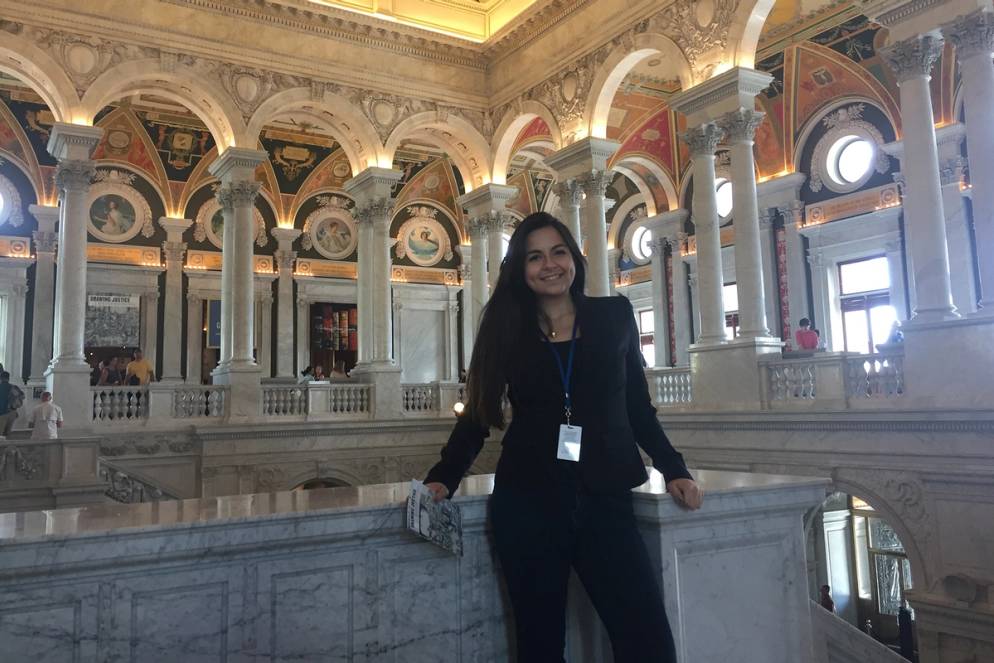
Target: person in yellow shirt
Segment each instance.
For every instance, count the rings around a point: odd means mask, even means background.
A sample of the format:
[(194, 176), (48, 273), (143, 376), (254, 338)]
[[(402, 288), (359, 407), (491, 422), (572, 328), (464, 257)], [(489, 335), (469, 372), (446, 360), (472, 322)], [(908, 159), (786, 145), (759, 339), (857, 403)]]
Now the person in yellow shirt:
[(144, 358), (141, 350), (135, 350), (133, 354), (133, 359), (127, 364), (126, 371), (126, 384), (133, 385), (147, 385), (154, 377), (154, 369), (150, 362)]

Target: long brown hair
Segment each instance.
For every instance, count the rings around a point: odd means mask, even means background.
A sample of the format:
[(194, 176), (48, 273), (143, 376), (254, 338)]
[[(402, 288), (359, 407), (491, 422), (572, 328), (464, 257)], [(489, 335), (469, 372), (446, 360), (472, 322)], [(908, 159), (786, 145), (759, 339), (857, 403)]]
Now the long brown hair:
[(535, 295), (524, 279), (528, 236), (534, 231), (548, 227), (554, 228), (561, 236), (572, 256), (575, 266), (575, 277), (569, 291), (576, 302), (584, 296), (586, 262), (576, 242), (567, 227), (549, 213), (540, 212), (527, 216), (517, 228), (511, 237), (506, 255), (501, 264), (498, 280), (488, 302), (483, 310), (467, 376), (467, 406), (465, 415), (483, 426), (504, 428), (503, 399), (510, 372), (516, 364), (516, 351), (520, 349), (526, 334), (537, 333), (539, 311)]

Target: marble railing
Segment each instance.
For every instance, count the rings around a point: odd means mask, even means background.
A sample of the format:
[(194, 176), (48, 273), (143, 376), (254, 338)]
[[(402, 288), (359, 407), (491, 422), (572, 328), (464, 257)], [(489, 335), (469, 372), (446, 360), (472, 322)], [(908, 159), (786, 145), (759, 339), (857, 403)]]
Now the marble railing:
[(810, 607), (815, 638), (813, 663), (907, 663), (906, 659), (836, 615), (827, 611), (812, 600)]
[(0, 511), (43, 509), (103, 501), (104, 483), (98, 475), (99, 440), (92, 438), (71, 440), (48, 440), (10, 439), (0, 442)]
[(262, 385), (262, 415), (266, 417), (282, 417), (287, 416), (302, 417), (308, 413), (308, 386), (288, 386)]
[[(464, 557), (456, 558), (406, 532), (403, 505), (409, 485), (397, 484), (94, 507), (0, 515), (0, 640), (5, 660), (142, 661), (304, 660), (313, 661), (509, 661), (507, 612), (489, 538), (486, 507), (492, 476), (469, 477), (455, 499), (463, 510)], [(811, 618), (808, 607), (803, 514), (824, 499), (827, 481), (707, 471), (696, 473), (708, 496), (703, 510), (691, 514), (679, 509), (664, 492), (657, 472), (633, 497), (637, 518), (660, 581), (682, 661), (797, 662), (814, 660)], [(568, 658), (572, 663), (610, 662), (609, 643), (579, 584), (570, 590)]]
[(692, 390), (691, 373), (689, 367), (680, 367), (676, 368), (650, 368), (646, 369), (647, 380), (654, 403), (657, 407), (663, 407), (684, 405), (692, 402)]
[(178, 419), (224, 419), (227, 387), (212, 385), (206, 386), (196, 385), (182, 385), (175, 388), (172, 392), (172, 417)]
[(143, 387), (103, 386), (90, 387), (92, 397), (93, 413), (93, 421), (108, 424), (125, 424), (146, 419), (148, 415), (148, 389)]
[(763, 362), (766, 377), (763, 387), (762, 401), (766, 409), (790, 408), (831, 409), (871, 406), (872, 402), (899, 398), (904, 392), (903, 353), (891, 350), (885, 353), (868, 355), (845, 353), (815, 353), (804, 357), (767, 360)]
[(440, 402), (437, 384), (403, 384), (402, 389), (402, 405), (404, 413), (410, 415), (435, 415), (439, 412)]
[(138, 503), (149, 502), (166, 499), (175, 499), (175, 496), (169, 494), (156, 484), (136, 476), (134, 472), (123, 469), (102, 458), (99, 465), (99, 478), (107, 484), (105, 495), (116, 502), (125, 503)]

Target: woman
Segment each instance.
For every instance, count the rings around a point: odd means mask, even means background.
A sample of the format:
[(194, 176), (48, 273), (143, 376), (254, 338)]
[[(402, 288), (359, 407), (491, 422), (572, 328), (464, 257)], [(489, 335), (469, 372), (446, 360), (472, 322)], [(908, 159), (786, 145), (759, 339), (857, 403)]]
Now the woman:
[(102, 372), (97, 384), (101, 386), (119, 386), (123, 383), (121, 373), (118, 367), (119, 363), (118, 357), (112, 357), (103, 368)]
[(664, 475), (670, 492), (679, 503), (691, 509), (700, 507), (702, 494), (660, 427), (648, 393), (633, 310), (626, 298), (590, 298), (584, 297), (585, 261), (566, 227), (549, 214), (541, 213), (527, 217), (513, 234), (492, 297), (484, 310), (468, 375), (466, 408), (425, 482), (437, 500), (452, 496), (492, 428), (505, 426), (502, 403), (506, 388), (514, 416), (505, 434), (490, 505), (495, 544), (514, 613), (519, 663), (562, 661), (565, 642), (565, 607), (570, 566), (577, 571), (610, 636), (616, 662), (676, 662), (675, 650), (655, 574), (634, 519), (631, 490), (648, 479), (636, 439)]

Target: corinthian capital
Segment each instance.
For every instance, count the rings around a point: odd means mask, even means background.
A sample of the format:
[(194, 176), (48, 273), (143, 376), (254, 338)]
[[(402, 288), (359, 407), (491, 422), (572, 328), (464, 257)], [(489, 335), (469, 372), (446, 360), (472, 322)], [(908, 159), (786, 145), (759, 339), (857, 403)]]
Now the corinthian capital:
[(577, 182), (589, 198), (595, 196), (603, 197), (612, 179), (612, 172), (604, 170), (594, 170), (577, 178)]
[(896, 75), (900, 83), (916, 78), (929, 76), (933, 65), (940, 56), (942, 52), (944, 41), (942, 37), (934, 34), (927, 34), (909, 38), (882, 49), (880, 53)]
[(57, 246), (57, 234), (53, 232), (35, 231), (32, 234), (35, 244), (36, 253), (41, 254), (55, 254)]
[(987, 11), (979, 10), (963, 16), (943, 26), (943, 35), (955, 46), (957, 58), (961, 61), (977, 55), (983, 55), (990, 57), (994, 49), (994, 13)]
[(765, 116), (764, 112), (746, 109), (740, 109), (726, 114), (718, 122), (721, 129), (725, 132), (728, 142), (733, 144), (753, 141), (755, 133)]
[(387, 197), (375, 197), (367, 200), (354, 208), (353, 213), (357, 221), (361, 223), (388, 223), (392, 217), (394, 209), (394, 199)]
[(258, 181), (250, 181), (244, 180), (229, 183), (221, 186), (218, 190), (216, 196), (222, 207), (226, 210), (230, 211), (237, 207), (248, 207), (253, 206), (261, 185)]
[(291, 271), (293, 267), (293, 263), (297, 256), (297, 253), (293, 251), (277, 250), (274, 254), (275, 261), (280, 271)]
[(583, 191), (576, 180), (570, 180), (559, 182), (555, 185), (555, 191), (560, 201), (560, 205), (566, 207), (579, 207), (581, 204)]
[(171, 242), (167, 241), (162, 244), (163, 250), (167, 264), (172, 263), (182, 263), (187, 246), (187, 244), (180, 242)]
[(89, 189), (93, 178), (96, 172), (93, 161), (86, 159), (67, 159), (60, 161), (56, 169), (55, 180), (58, 191), (65, 193), (75, 192), (86, 193)]
[(724, 134), (723, 130), (714, 123), (709, 122), (690, 129), (681, 134), (681, 138), (689, 147), (692, 158), (703, 156), (713, 156), (716, 150), (717, 146)]

